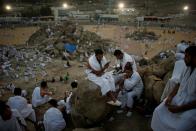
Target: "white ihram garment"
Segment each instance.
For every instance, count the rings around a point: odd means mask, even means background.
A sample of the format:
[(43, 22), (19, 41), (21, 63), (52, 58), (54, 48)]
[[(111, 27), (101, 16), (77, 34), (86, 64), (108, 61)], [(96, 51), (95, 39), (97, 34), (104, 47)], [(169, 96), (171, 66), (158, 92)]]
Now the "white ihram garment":
[(126, 62), (130, 62), (132, 65), (132, 67), (133, 71), (137, 71), (137, 68), (136, 63), (133, 57), (124, 52), (123, 54), (123, 58), (124, 59), (120, 60), (120, 66), (122, 67), (122, 71), (124, 71), (125, 65), (128, 63)]
[(175, 54), (176, 60), (176, 61), (180, 60), (184, 60), (185, 54), (183, 53), (177, 53)]
[(44, 115), (44, 120), (43, 124), (44, 122), (45, 131), (60, 131), (64, 129), (66, 125), (66, 123), (63, 117), (63, 114), (62, 113), (59, 109), (52, 107), (48, 109)]
[[(163, 101), (155, 110), (153, 114), (151, 125), (152, 129), (155, 131), (196, 131), (196, 109), (189, 110), (182, 112), (177, 113), (173, 113), (169, 111), (165, 104), (165, 101)], [(178, 106), (186, 104), (196, 100), (196, 70), (195, 68), (191, 75), (190, 74), (191, 70), (190, 67), (187, 67), (186, 71), (182, 73), (182, 80), (181, 80), (179, 89), (176, 95), (173, 99), (171, 104), (174, 105), (178, 105)]]
[(189, 45), (185, 43), (179, 43), (177, 46), (176, 54), (177, 53), (184, 53), (186, 49), (187, 47), (188, 49)]
[[(25, 131), (24, 128), (21, 124), (23, 124), (25, 126), (27, 126), (25, 121), (24, 119), (18, 111), (19, 110), (14, 109), (10, 110), (12, 111), (12, 115), (10, 120), (8, 120), (4, 121), (0, 115), (0, 130), (3, 131)], [(22, 123), (20, 124), (19, 125), (19, 121)]]
[(184, 54), (187, 47), (188, 49), (189, 45), (185, 43), (179, 43), (177, 46), (176, 52), (175, 56), (177, 61), (182, 60), (184, 60), (185, 54)]
[[(132, 67), (133, 71), (137, 71), (137, 68), (136, 63), (133, 57), (127, 54), (128, 53), (123, 53), (123, 59), (117, 61), (118, 64), (116, 65), (120, 65), (122, 67), (122, 71), (124, 71), (125, 65), (128, 63), (126, 62), (130, 62), (132, 65)], [(119, 74), (117, 74), (113, 75), (115, 82), (115, 83), (118, 82), (118, 81), (123, 79), (123, 74), (121, 73)]]
[[(92, 72), (91, 74), (92, 70), (88, 69), (84, 72), (86, 72), (88, 79), (98, 85), (101, 89), (102, 96), (103, 94), (104, 96), (107, 92), (111, 91), (115, 91), (115, 84), (114, 79), (111, 72), (107, 72), (102, 75), (103, 76), (98, 76), (93, 73)], [(97, 71), (100, 71), (101, 69), (101, 67), (98, 61), (97, 60), (95, 55), (94, 55), (90, 57), (88, 61), (91, 67), (92, 68)], [(103, 57), (103, 60), (102, 58), (101, 63), (102, 67), (104, 67), (107, 62), (105, 57)]]
[(13, 96), (15, 97), (10, 97), (8, 100), (7, 104), (9, 105), (11, 109), (17, 109), (19, 113), (24, 117), (22, 118), (27, 118), (27, 117), (33, 121), (34, 122), (36, 122), (36, 118), (34, 109), (32, 109), (32, 105), (27, 103), (27, 101), (24, 97), (18, 96)]
[(185, 43), (179, 43), (177, 46), (176, 55), (175, 53), (176, 60), (183, 60), (185, 56), (184, 53), (187, 47), (188, 49), (189, 45)]
[(40, 87), (36, 87), (33, 92), (32, 97), (32, 103), (33, 107), (36, 107), (46, 103), (49, 101), (50, 97), (46, 95), (42, 97), (40, 93), (40, 89), (41, 91)]
[[(134, 98), (135, 97), (140, 98), (142, 92), (144, 87), (143, 84), (142, 80), (138, 72), (134, 71), (131, 77), (125, 80), (124, 83), (124, 94), (126, 97), (125, 105), (130, 108), (132, 108), (134, 101), (133, 97)], [(122, 103), (124, 103), (123, 101)]]
[(72, 91), (70, 94), (66, 99), (66, 110), (67, 114), (70, 114), (71, 112), (71, 103)]
[(177, 84), (180, 83), (180, 78), (184, 70), (186, 70), (186, 65), (184, 61), (185, 60), (178, 60), (180, 61), (176, 61), (175, 64), (174, 69), (172, 75), (172, 76), (168, 81), (164, 89), (163, 93), (161, 97), (161, 101), (163, 101), (172, 91)]

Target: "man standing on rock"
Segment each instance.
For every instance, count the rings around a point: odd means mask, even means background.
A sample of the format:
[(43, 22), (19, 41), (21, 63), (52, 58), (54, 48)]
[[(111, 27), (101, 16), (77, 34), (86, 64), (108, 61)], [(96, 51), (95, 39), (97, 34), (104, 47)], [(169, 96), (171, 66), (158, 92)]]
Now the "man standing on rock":
[(187, 66), (187, 68), (182, 74), (180, 81), (180, 85), (175, 87), (168, 97), (156, 108), (153, 114), (151, 125), (152, 129), (155, 131), (195, 131), (196, 129), (196, 77), (196, 46), (189, 46), (185, 51), (185, 56), (184, 60)]
[(114, 93), (115, 91), (115, 82), (113, 77), (112, 74), (105, 72), (107, 73), (103, 72), (109, 67), (109, 63), (103, 55), (103, 51), (100, 49), (96, 49), (95, 52), (96, 53), (89, 58), (86, 72), (88, 79), (98, 85), (101, 89), (101, 91), (102, 95), (106, 95), (110, 97), (111, 101), (110, 101), (107, 103), (113, 105), (117, 106), (120, 106), (121, 104), (115, 97)]

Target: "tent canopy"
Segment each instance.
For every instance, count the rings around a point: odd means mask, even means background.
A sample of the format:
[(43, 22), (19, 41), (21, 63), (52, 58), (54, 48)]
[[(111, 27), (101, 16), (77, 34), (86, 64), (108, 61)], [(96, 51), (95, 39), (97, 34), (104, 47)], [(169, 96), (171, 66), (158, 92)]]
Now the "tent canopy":
[(69, 53), (74, 53), (76, 51), (77, 47), (78, 46), (72, 43), (65, 43), (64, 45), (64, 49)]

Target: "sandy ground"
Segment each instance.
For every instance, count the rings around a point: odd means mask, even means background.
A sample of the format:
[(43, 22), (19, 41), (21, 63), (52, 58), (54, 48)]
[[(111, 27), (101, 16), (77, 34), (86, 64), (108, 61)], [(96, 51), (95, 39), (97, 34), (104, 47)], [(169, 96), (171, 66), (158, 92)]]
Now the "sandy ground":
[[(90, 31), (95, 32), (103, 38), (106, 39), (110, 39), (115, 42), (117, 46), (122, 49), (131, 54), (135, 54), (140, 56), (144, 56), (150, 58), (151, 58), (161, 51), (163, 51), (169, 49), (174, 48), (176, 44), (177, 44), (182, 40), (191, 41), (195, 41), (196, 39), (196, 32), (177, 32), (174, 34), (163, 34), (163, 29), (155, 27), (146, 27), (147, 31), (154, 31), (156, 34), (161, 36), (159, 39), (159, 40), (145, 44), (145, 43), (141, 41), (137, 41), (129, 39), (126, 39), (125, 36), (126, 33), (131, 33), (137, 30), (135, 27), (125, 27), (127, 28), (113, 25), (103, 25), (99, 26), (91, 25), (83, 25), (84, 29)], [(145, 53), (146, 51), (146, 55)]]
[(14, 45), (25, 44), (27, 40), (28, 40), (31, 35), (39, 29), (38, 27), (17, 27), (12, 29), (10, 28), (4, 28), (0, 29), (0, 45)]

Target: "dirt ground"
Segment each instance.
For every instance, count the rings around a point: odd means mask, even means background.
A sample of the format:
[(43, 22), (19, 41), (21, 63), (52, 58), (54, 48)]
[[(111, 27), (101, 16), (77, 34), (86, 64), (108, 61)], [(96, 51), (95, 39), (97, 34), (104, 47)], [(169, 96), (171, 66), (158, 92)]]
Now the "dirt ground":
[[(145, 43), (141, 41), (137, 41), (130, 39), (126, 39), (125, 36), (126, 33), (133, 32), (137, 30), (135, 27), (122, 26), (110, 25), (98, 25), (100, 26), (94, 25), (83, 25), (84, 29), (90, 31), (95, 32), (103, 38), (105, 39), (109, 39), (115, 42), (117, 46), (129, 53), (147, 57), (151, 58), (156, 55), (160, 51), (169, 49), (174, 48), (176, 44), (178, 44), (181, 40), (192, 41), (196, 41), (196, 31), (192, 32), (186, 32), (180, 31), (182, 32), (176, 31), (176, 33), (174, 34), (169, 34), (167, 33), (163, 34), (163, 29), (156, 27), (146, 27), (147, 31), (154, 31), (157, 35), (161, 35), (160, 39), (151, 43), (150, 45)], [(13, 29), (9, 28), (4, 28), (0, 29), (0, 45), (4, 44), (14, 45), (18, 45), (25, 44), (29, 37), (40, 28), (37, 27), (17, 27)]]
[(22, 45), (26, 43), (26, 42), (32, 34), (38, 30), (40, 28), (38, 27), (16, 27), (14, 28), (1, 28), (0, 31), (0, 45), (19, 45), (23, 44)]
[[(144, 42), (140, 41), (136, 41), (131, 39), (127, 39), (125, 38), (125, 34), (131, 32), (131, 33), (137, 30), (135, 27), (108, 25), (102, 25), (98, 26), (92, 25), (83, 25), (84, 29), (90, 31), (95, 32), (103, 38), (106, 39), (110, 39), (115, 42), (117, 46), (129, 53), (150, 58), (151, 58), (161, 51), (164, 51), (168, 49), (174, 48), (176, 44), (177, 44), (182, 40), (191, 41), (195, 41), (196, 39), (196, 32), (182, 32), (176, 31), (176, 33), (174, 34), (169, 34), (167, 33), (163, 34), (163, 29), (155, 27), (146, 27), (147, 31), (152, 31), (156, 33), (156, 35), (160, 35), (161, 36), (159, 39), (159, 40), (145, 44)], [(146, 55), (145, 53), (146, 51)]]

